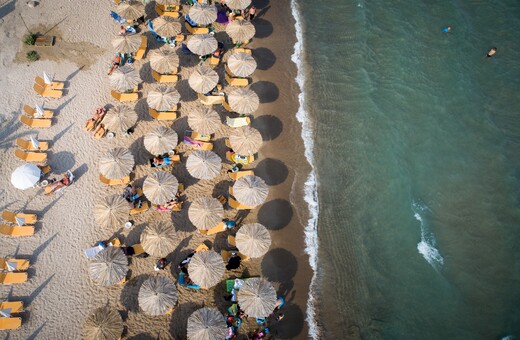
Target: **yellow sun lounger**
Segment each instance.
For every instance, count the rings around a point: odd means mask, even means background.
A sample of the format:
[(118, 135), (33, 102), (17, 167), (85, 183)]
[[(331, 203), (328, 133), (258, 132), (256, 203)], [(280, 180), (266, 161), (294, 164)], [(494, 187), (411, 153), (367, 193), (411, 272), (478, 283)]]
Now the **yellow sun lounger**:
[(0, 258), (0, 270), (9, 271), (9, 267), (14, 267), (14, 271), (24, 271), (28, 269), (30, 265), (30, 261), (26, 259), (3, 258)]
[(221, 60), (221, 58), (216, 58), (218, 57), (211, 56), (210, 59), (210, 65), (215, 66), (219, 65), (219, 64)]
[(130, 181), (130, 176), (127, 176), (120, 179), (109, 179), (100, 174), (99, 176), (99, 180), (104, 184), (109, 185), (124, 185), (129, 183)]
[(226, 230), (225, 223), (223, 222), (221, 222), (214, 227), (208, 230), (199, 230), (199, 233), (205, 235), (209, 235), (216, 234), (220, 232), (222, 232)]
[(206, 150), (210, 151), (213, 150), (213, 144), (210, 142), (203, 142), (197, 141), (197, 144), (190, 144), (184, 143), (188, 146), (193, 149), (202, 150)]
[(255, 161), (255, 159), (254, 155), (250, 155), (246, 157), (241, 157), (239, 158), (236, 153), (233, 153), (229, 151), (227, 152), (226, 153), (226, 159), (233, 163), (248, 164), (249, 164)]
[(15, 152), (15, 156), (20, 159), (27, 162), (32, 162), (41, 163), (46, 161), (47, 159), (47, 154), (44, 152), (26, 152), (22, 150), (16, 148)]
[(238, 127), (250, 125), (251, 121), (249, 117), (240, 117), (234, 118), (226, 117), (226, 124), (231, 127)]
[(61, 90), (56, 90), (48, 88), (45, 88), (35, 83), (33, 86), (34, 91), (41, 96), (45, 97), (56, 98), (61, 98), (63, 94)]
[(194, 27), (189, 24), (190, 23), (185, 22), (185, 27), (189, 33), (196, 35), (197, 34), (209, 34), (209, 28), (207, 27)]
[(22, 318), (20, 317), (11, 317), (7, 318), (0, 318), (0, 330), (14, 330), (20, 328), (22, 324)]
[(16, 145), (25, 150), (32, 151), (44, 151), (48, 150), (49, 144), (50, 143), (46, 142), (39, 141), (38, 145), (38, 149), (34, 148), (32, 142), (28, 140), (20, 139), (22, 138), (17, 138), (16, 141)]
[(251, 55), (252, 53), (251, 49), (245, 48), (234, 48), (233, 51), (233, 53), (246, 53)]
[(46, 118), (38, 119), (33, 119), (27, 116), (23, 115), (22, 114), (19, 118), (19, 120), (25, 125), (34, 128), (47, 128), (51, 126), (52, 124), (52, 119), (44, 119)]
[(149, 205), (148, 202), (143, 202), (141, 206), (141, 208), (132, 208), (130, 211), (130, 215), (133, 215), (147, 211), (149, 209)]
[(181, 16), (180, 12), (176, 11), (167, 11), (163, 9), (165, 8), (158, 5), (156, 5), (155, 9), (158, 15), (161, 16), (166, 16), (174, 18), (178, 18)]
[(141, 44), (139, 48), (135, 53), (134, 59), (136, 60), (140, 60), (143, 58), (147, 48), (147, 38), (143, 35), (142, 34), (141, 39), (142, 39)]
[[(227, 83), (231, 86), (244, 87), (250, 84), (248, 78), (246, 78), (230, 77), (226, 72), (225, 74), (225, 79)], [(225, 108), (229, 111), (233, 111), (230, 109), (229, 109)]]
[(238, 210), (250, 210), (256, 208), (253, 206), (248, 206), (240, 203), (230, 196), (228, 200), (228, 203), (231, 208)]
[(161, 74), (153, 70), (152, 71), (152, 76), (157, 82), (162, 83), (170, 83), (177, 82), (179, 78), (180, 77), (176, 74)]
[(20, 313), (24, 311), (23, 301), (4, 301), (4, 302), (0, 302), (0, 310), (9, 309), (11, 309), (10, 313)]
[(231, 172), (229, 173), (229, 177), (234, 181), (235, 181), (240, 178), (244, 176), (250, 175), (254, 176), (254, 171), (252, 170), (243, 170), (245, 171)]
[(135, 92), (127, 93), (122, 93), (118, 91), (114, 90), (112, 90), (111, 93), (112, 97), (117, 100), (121, 102), (136, 101), (139, 99), (139, 93)]
[(54, 113), (52, 110), (44, 109), (44, 112), (43, 117), (35, 117), (35, 116), (37, 113), (36, 109), (28, 105), (24, 105), (23, 109), (25, 113), (33, 118), (52, 118)]
[(31, 236), (33, 235), (35, 230), (33, 226), (18, 226), (0, 225), (0, 234), (2, 234), (8, 236)]
[(222, 103), (223, 106), (227, 111), (232, 112), (233, 112), (233, 110), (229, 105), (226, 100), (223, 100)]
[(156, 2), (156, 10), (157, 8), (164, 12), (174, 12), (172, 11), (179, 12), (181, 9), (181, 5), (165, 5), (157, 4)]
[(209, 249), (209, 247), (203, 243), (199, 245), (195, 250), (195, 252), (201, 252), (208, 251)]
[(159, 112), (151, 108), (149, 108), (149, 113), (154, 119), (159, 120), (171, 121), (177, 119), (178, 115), (178, 112), (174, 111), (163, 111)]
[(17, 223), (16, 218), (22, 219), (24, 220), (24, 224), (33, 224), (37, 222), (37, 215), (35, 214), (30, 214), (20, 213), (16, 214), (12, 211), (4, 210), (2, 213), (2, 219), (8, 222), (15, 223)]
[(235, 236), (229, 235), (228, 234), (227, 240), (228, 244), (233, 247), (236, 247), (236, 241)]
[(208, 96), (199, 93), (198, 96), (199, 99), (202, 104), (207, 105), (222, 104), (224, 101), (224, 96), (217, 96), (219, 95), (214, 96), (212, 95)]
[(64, 88), (64, 83), (62, 82), (53, 81), (51, 84), (46, 84), (43, 78), (36, 76), (35, 79), (36, 84), (37, 84), (45, 88), (49, 88), (53, 90), (60, 90)]
[(134, 251), (134, 255), (139, 255), (145, 253), (145, 251), (143, 247), (142, 248), (142, 244), (136, 244), (132, 246), (130, 247), (132, 247)]
[(11, 272), (7, 273), (0, 273), (0, 284), (16, 284), (26, 282), (28, 279), (28, 274), (25, 272)]
[[(232, 251), (224, 250), (222, 250), (221, 253), (222, 258), (225, 263), (227, 263), (228, 259), (231, 257), (232, 253)], [(241, 259), (243, 262), (248, 261), (250, 258), (247, 256), (239, 252), (237, 252), (237, 254)]]

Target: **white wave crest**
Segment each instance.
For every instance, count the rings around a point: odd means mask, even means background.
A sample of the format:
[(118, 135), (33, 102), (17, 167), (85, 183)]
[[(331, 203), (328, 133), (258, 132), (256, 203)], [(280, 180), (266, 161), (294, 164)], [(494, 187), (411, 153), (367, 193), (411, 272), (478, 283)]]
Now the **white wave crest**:
[(426, 206), (422, 206), (414, 201), (412, 204), (412, 209), (414, 212), (414, 217), (420, 222), (421, 236), (421, 241), (417, 245), (417, 250), (430, 265), (436, 269), (444, 264), (444, 260), (442, 256), (436, 247), (436, 240), (433, 233), (430, 231), (428, 231), (424, 221), (420, 213), (428, 209)]

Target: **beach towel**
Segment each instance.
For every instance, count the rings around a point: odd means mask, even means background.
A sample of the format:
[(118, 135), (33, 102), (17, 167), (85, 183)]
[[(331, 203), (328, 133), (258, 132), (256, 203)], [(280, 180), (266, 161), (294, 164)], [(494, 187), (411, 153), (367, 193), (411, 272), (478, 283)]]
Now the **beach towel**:
[(187, 136), (184, 136), (184, 142), (185, 144), (195, 146), (202, 147), (202, 142), (197, 142), (199, 141), (194, 140)]
[(188, 288), (195, 289), (200, 289), (200, 286), (195, 284), (186, 284), (185, 281), (185, 274), (181, 271), (179, 274), (178, 283), (183, 286)]
[(149, 31), (155, 35), (155, 36), (159, 36), (155, 31), (153, 27), (153, 24), (151, 20), (149, 20), (148, 23), (148, 27)]
[(216, 22), (223, 24), (228, 24), (228, 18), (227, 14), (225, 10), (220, 10), (222, 11), (218, 11), (217, 18)]
[(111, 10), (110, 15), (117, 23), (123, 23), (127, 22), (127, 20), (118, 15), (116, 12), (112, 11)]

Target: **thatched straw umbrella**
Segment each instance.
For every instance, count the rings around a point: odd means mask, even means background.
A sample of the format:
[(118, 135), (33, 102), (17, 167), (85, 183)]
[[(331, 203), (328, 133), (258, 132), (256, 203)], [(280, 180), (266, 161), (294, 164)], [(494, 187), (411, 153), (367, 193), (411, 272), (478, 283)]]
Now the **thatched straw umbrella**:
[(257, 94), (252, 90), (244, 88), (240, 88), (235, 90), (228, 95), (228, 101), (231, 108), (234, 111), (241, 114), (248, 114), (252, 113), (258, 109), (259, 105), (259, 98)]
[(199, 65), (201, 66), (196, 67), (190, 76), (188, 80), (190, 87), (195, 91), (199, 93), (206, 93), (210, 91), (217, 85), (219, 78), (217, 72), (210, 68), (203, 65)]
[(227, 0), (226, 3), (227, 6), (232, 10), (241, 10), (245, 9), (250, 5), (252, 1), (250, 0)]
[(148, 93), (147, 100), (148, 106), (158, 111), (169, 111), (173, 109), (177, 104), (179, 102), (180, 96), (179, 92), (173, 87), (164, 85), (158, 85), (152, 90)]
[(178, 190), (178, 181), (175, 176), (168, 172), (164, 171), (160, 171), (152, 174), (148, 176), (144, 182), (143, 187), (143, 192), (150, 201), (155, 204), (164, 204), (166, 203), (175, 196)]
[(204, 107), (193, 110), (188, 113), (188, 122), (189, 126), (197, 132), (206, 135), (210, 135), (214, 133), (219, 127), (221, 123), (220, 115), (212, 108), (206, 106)]
[(105, 177), (109, 179), (120, 179), (128, 175), (132, 172), (135, 163), (133, 154), (128, 149), (124, 148), (115, 148), (105, 152), (99, 162), (99, 172)]
[(254, 25), (250, 22), (245, 20), (238, 19), (229, 23), (226, 28), (226, 32), (233, 40), (241, 42), (248, 41), (253, 38), (256, 32)]
[(263, 278), (251, 278), (246, 280), (238, 292), (237, 300), (242, 310), (251, 317), (260, 318), (266, 317), (272, 313), (276, 305), (277, 296), (274, 288), (271, 283)]
[(181, 32), (181, 23), (177, 20), (171, 17), (167, 16), (160, 16), (152, 21), (153, 27), (156, 33), (162, 37), (173, 37)]
[(113, 227), (120, 227), (124, 225), (124, 223), (128, 221), (130, 211), (130, 207), (128, 203), (124, 198), (119, 195), (111, 195), (113, 196), (108, 196), (96, 202), (94, 209), (94, 217), (97, 224), (104, 228)]
[(264, 180), (257, 176), (248, 175), (242, 177), (237, 180), (233, 186), (233, 193), (238, 202), (248, 206), (255, 206), (259, 205), (263, 203), (267, 197), (268, 193), (268, 187)]
[(231, 72), (235, 75), (241, 77), (247, 77), (251, 75), (255, 70), (257, 66), (256, 60), (248, 53), (241, 52), (239, 53), (235, 53), (230, 56), (227, 61), (227, 64)]
[(243, 156), (252, 155), (258, 152), (263, 142), (262, 137), (259, 131), (249, 126), (243, 126), (241, 127), (232, 129), (230, 135), (229, 139), (231, 146), (236, 153)]
[(116, 53), (131, 53), (136, 52), (139, 48), (142, 42), (141, 35), (135, 34), (126, 34), (124, 35), (119, 35), (112, 39), (112, 45)]
[(217, 9), (214, 5), (204, 4), (196, 2), (189, 10), (189, 17), (195, 22), (200, 25), (208, 25), (214, 22), (217, 18)]
[(131, 20), (135, 20), (145, 15), (145, 9), (143, 4), (141, 1), (131, 0), (127, 0), (129, 1), (122, 2), (117, 6), (116, 11), (121, 17)]
[(236, 235), (236, 245), (240, 252), (247, 256), (253, 258), (257, 258), (262, 256), (268, 251), (271, 244), (271, 237), (267, 229), (262, 224), (256, 223), (242, 225)]
[(132, 67), (128, 66), (122, 66), (115, 69), (113, 73), (109, 76), (111, 85), (114, 89), (118, 91), (123, 92), (131, 90), (141, 82), (141, 79), (138, 72)]
[(147, 226), (144, 230), (141, 235), (141, 244), (146, 253), (152, 256), (159, 257), (166, 257), (169, 253), (173, 251), (175, 244), (175, 240), (176, 234), (175, 230), (172, 225), (164, 222), (158, 222)]
[(143, 140), (145, 148), (153, 155), (161, 155), (170, 151), (174, 149), (178, 142), (178, 136), (176, 132), (172, 129), (160, 126), (145, 135)]
[(109, 109), (103, 121), (107, 129), (114, 131), (118, 131), (125, 132), (135, 125), (138, 119), (137, 113), (129, 107), (125, 105), (118, 105), (110, 109)]
[(225, 338), (227, 333), (227, 325), (225, 321), (225, 317), (220, 313), (218, 309), (209, 307), (203, 307), (192, 313), (188, 319), (187, 328), (187, 337), (191, 340), (220, 340)]
[(211, 54), (216, 50), (218, 46), (218, 42), (212, 35), (206, 34), (198, 34), (193, 36), (187, 41), (187, 46), (190, 51), (194, 53), (202, 56)]
[(157, 316), (166, 314), (169, 310), (173, 308), (177, 302), (178, 296), (178, 292), (175, 283), (169, 278), (162, 276), (155, 276), (149, 278), (141, 285), (138, 296), (139, 307), (148, 315)]
[(108, 286), (116, 284), (122, 280), (126, 275), (128, 271), (128, 260), (120, 247), (107, 247), (99, 252), (91, 261), (89, 266), (90, 278), (98, 284), (104, 286)]
[(217, 154), (212, 151), (206, 150), (197, 150), (189, 155), (186, 163), (186, 167), (191, 176), (198, 179), (206, 180), (210, 180), (218, 176), (222, 167), (222, 163), (221, 159)]
[(84, 327), (85, 340), (116, 340), (120, 338), (124, 328), (123, 321), (120, 314), (117, 310), (106, 307), (99, 307), (85, 320)]
[(200, 197), (193, 201), (189, 208), (188, 212), (188, 216), (190, 220), (195, 226), (198, 230), (208, 230), (214, 227), (221, 222), (224, 216), (224, 209), (222, 204), (218, 199), (209, 197)]
[(180, 4), (180, 0), (156, 0), (156, 3), (162, 5), (169, 6), (174, 5), (178, 5)]
[(225, 271), (225, 266), (221, 255), (212, 250), (207, 250), (209, 251), (198, 252), (192, 257), (188, 265), (188, 272), (190, 277), (194, 283), (199, 285), (202, 288), (210, 288), (220, 282)]
[(169, 49), (163, 49), (165, 48), (157, 50), (152, 50), (150, 54), (150, 65), (152, 69), (161, 74), (167, 74), (171, 73), (176, 70), (179, 65), (179, 58), (177, 54), (173, 50)]

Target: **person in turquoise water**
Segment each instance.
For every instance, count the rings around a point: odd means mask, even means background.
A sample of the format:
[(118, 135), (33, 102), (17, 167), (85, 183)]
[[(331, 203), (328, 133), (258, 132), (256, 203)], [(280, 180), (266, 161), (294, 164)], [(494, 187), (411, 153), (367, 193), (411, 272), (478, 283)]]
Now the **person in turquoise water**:
[(446, 26), (444, 27), (443, 27), (441, 31), (444, 33), (450, 33), (452, 28), (451, 26)]
[(497, 49), (498, 48), (494, 47), (492, 48), (488, 51), (486, 55), (486, 59), (488, 59), (492, 57), (492, 56), (496, 54), (497, 50)]

